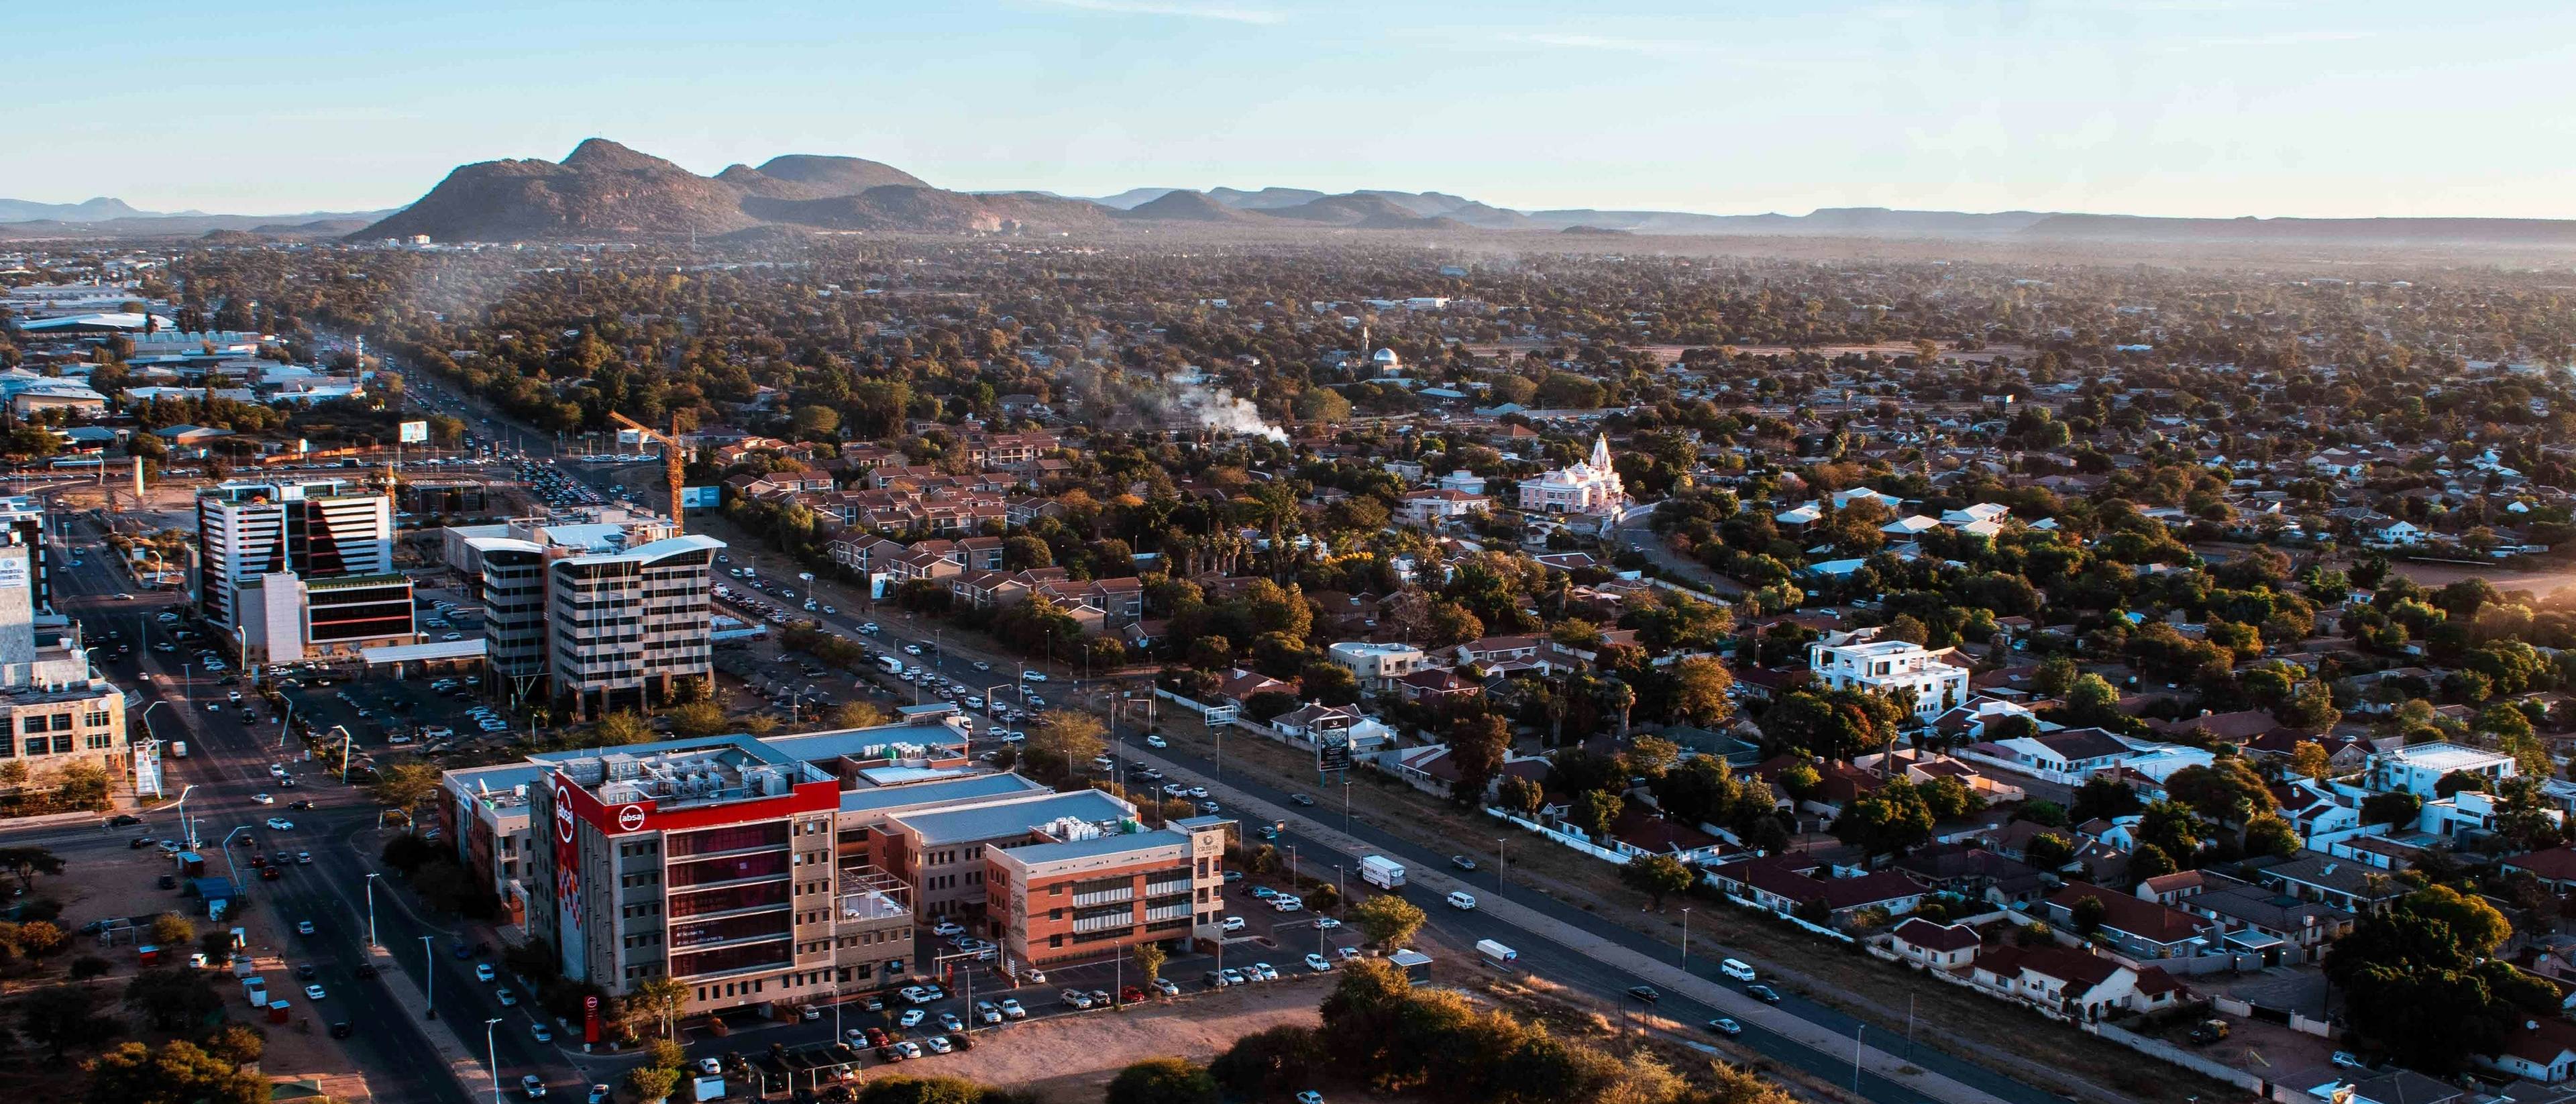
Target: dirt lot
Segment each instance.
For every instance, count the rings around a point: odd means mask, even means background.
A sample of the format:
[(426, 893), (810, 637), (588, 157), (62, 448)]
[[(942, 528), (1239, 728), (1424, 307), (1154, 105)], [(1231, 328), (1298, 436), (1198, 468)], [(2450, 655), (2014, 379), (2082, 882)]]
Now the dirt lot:
[[(1738, 949), (1792, 978), (1802, 976), (1815, 984), (1797, 986), (1807, 996), (1895, 1033), (1911, 1030), (1915, 1038), (2038, 1084), (2055, 1084), (2055, 1069), (2139, 1099), (2178, 1103), (2219, 1092), (2215, 1083), (1957, 987), (1918, 981), (1894, 966), (1826, 946), (1816, 939), (1722, 909), (1702, 908), (1693, 913), (1691, 937)], [(1643, 914), (1610, 865), (1514, 832), (1507, 845), (1509, 875), (1515, 888), (1536, 885), (1554, 897), (1615, 923), (1679, 944), (1679, 910)], [(1484, 815), (1466, 813), (1388, 777), (1354, 771), (1349, 803), (1355, 819), (1387, 831), (1473, 853), (1491, 870), (1496, 829)], [(1232, 733), (1223, 743), (1226, 770), (1256, 769), (1278, 784), (1318, 794), (1318, 818), (1331, 825), (1342, 804), (1342, 788), (1316, 789), (1311, 758), (1262, 738)], [(1166, 735), (1198, 753), (1213, 743), (1191, 715), (1174, 709), (1160, 717)]]
[(1204, 1063), (1245, 1035), (1284, 1024), (1317, 1025), (1316, 1006), (1329, 989), (1325, 978), (1234, 988), (1198, 995), (1168, 1006), (1141, 1006), (1128, 1012), (1051, 1017), (1018, 1025), (966, 1053), (901, 1065), (895, 1073), (956, 1076), (1027, 1089), (1052, 1102), (1094, 1104), (1113, 1075), (1128, 1064), (1150, 1058), (1177, 1056)]

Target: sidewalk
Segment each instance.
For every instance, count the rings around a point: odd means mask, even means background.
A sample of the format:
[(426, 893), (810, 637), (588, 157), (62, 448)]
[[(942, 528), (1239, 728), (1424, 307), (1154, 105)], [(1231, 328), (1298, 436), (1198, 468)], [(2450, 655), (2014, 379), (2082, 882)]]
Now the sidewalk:
[[(1480, 910), (1552, 941), (1581, 956), (1632, 974), (1655, 986), (1718, 1009), (1722, 1014), (1759, 1026), (1810, 1049), (1837, 1058), (1857, 1052), (1860, 1068), (1949, 1104), (2007, 1104), (2001, 1098), (1948, 1077), (1922, 1069), (1901, 1056), (1861, 1044), (1830, 1029), (1583, 930), (1541, 914), (1480, 885), (1471, 886), (1434, 869), (1408, 870), (1408, 884), (1440, 896), (1462, 888), (1478, 893)], [(1262, 820), (1297, 823), (1299, 833), (1357, 858), (1379, 848), (1301, 815), (1301, 811), (1273, 805), (1144, 751), (1130, 751), (1130, 758), (1158, 763), (1172, 777), (1208, 786), (1228, 807), (1256, 813)]]

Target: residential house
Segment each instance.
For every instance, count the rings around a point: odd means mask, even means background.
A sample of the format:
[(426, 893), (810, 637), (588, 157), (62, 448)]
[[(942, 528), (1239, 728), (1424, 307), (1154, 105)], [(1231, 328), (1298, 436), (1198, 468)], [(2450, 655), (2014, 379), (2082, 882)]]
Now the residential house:
[(1968, 967), (1971, 983), (1999, 996), (2024, 1003), (2054, 1017), (2082, 1022), (2096, 1022), (2111, 1011), (2158, 1011), (2175, 1006), (2187, 991), (2163, 970), (2153, 966), (2131, 967), (2115, 958), (2059, 946), (2021, 947), (2004, 945), (1982, 951)]
[(1975, 930), (1962, 925), (1939, 924), (1919, 918), (1907, 918), (1890, 933), (1890, 948), (1905, 961), (1929, 968), (1952, 970), (1966, 966), (1976, 958), (1982, 943)]
[(2139, 959), (2190, 957), (2207, 951), (2213, 926), (2209, 921), (2152, 900), (2082, 882), (2070, 883), (2045, 899), (2043, 905), (2052, 923), (2069, 930), (2078, 930), (2073, 908), (2086, 898), (2101, 900), (2104, 908), (2097, 932), (2123, 953)]

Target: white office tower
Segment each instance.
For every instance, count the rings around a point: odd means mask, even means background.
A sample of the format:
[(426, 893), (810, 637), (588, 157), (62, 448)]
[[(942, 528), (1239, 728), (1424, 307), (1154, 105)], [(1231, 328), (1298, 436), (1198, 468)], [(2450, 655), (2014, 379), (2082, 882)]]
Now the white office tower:
[(552, 643), (550, 656), (555, 694), (574, 697), (577, 710), (594, 716), (627, 703), (642, 703), (647, 685), (667, 696), (676, 678), (709, 676), (712, 656), (709, 566), (723, 542), (692, 533), (647, 543), (621, 551), (559, 556), (546, 562), (549, 596), (546, 619)]
[(302, 483), (227, 483), (201, 493), (197, 500), (201, 540), (197, 599), (210, 621), (228, 630), (238, 625), (242, 588), (272, 573), (289, 572), (307, 582), (347, 577), (393, 575), (393, 513), (389, 497), (380, 491), (333, 480)]

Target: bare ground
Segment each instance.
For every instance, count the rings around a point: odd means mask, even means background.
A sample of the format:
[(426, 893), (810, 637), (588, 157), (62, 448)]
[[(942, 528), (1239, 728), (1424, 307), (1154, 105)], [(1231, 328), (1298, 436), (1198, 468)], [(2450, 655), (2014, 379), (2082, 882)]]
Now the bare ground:
[(961, 1077), (1033, 1091), (1045, 1100), (1069, 1104), (1095, 1104), (1117, 1071), (1137, 1061), (1174, 1056), (1205, 1064), (1242, 1036), (1286, 1024), (1318, 1025), (1316, 1007), (1329, 988), (1327, 979), (1315, 978), (1206, 992), (1172, 1004), (1141, 1006), (1128, 1011), (1052, 1017), (1016, 1024), (972, 1051), (899, 1066), (891, 1073)]

